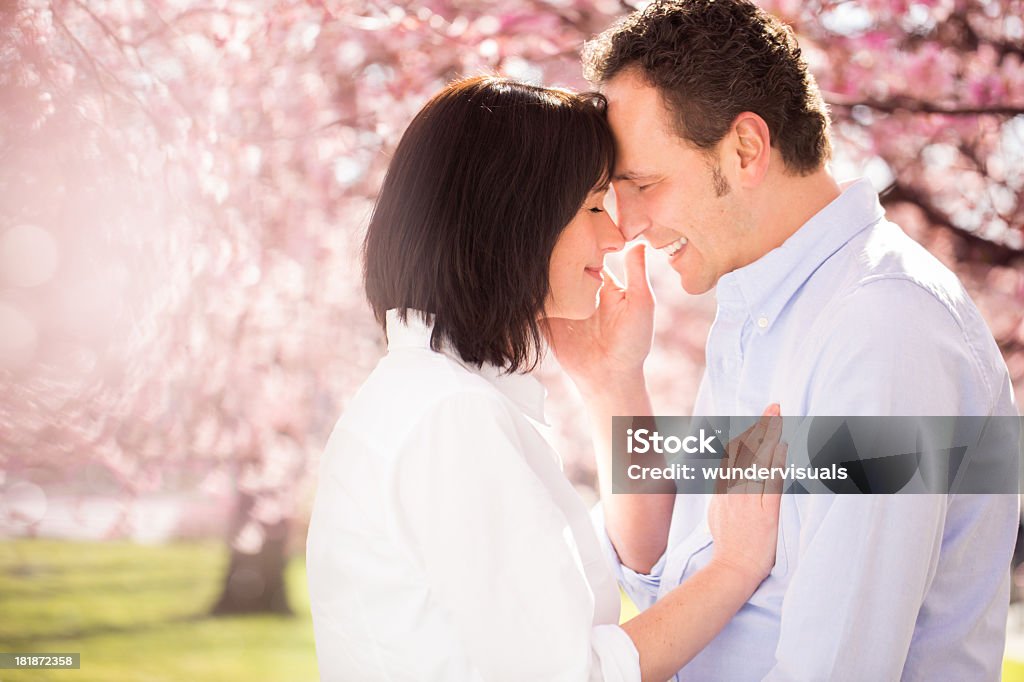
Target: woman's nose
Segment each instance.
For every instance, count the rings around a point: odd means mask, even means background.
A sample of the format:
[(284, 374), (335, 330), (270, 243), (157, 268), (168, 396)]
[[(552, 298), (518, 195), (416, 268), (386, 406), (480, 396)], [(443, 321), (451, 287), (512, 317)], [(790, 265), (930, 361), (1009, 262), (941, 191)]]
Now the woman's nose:
[(624, 246), (626, 241), (622, 233), (618, 227), (607, 212), (602, 215), (600, 227), (599, 245), (602, 251), (607, 252), (611, 252), (620, 251)]

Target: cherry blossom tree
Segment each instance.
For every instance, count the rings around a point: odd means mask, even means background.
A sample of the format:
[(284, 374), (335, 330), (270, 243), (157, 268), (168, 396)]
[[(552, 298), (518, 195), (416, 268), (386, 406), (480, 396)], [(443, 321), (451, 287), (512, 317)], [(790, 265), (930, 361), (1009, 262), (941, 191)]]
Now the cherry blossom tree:
[[(288, 611), (281, 574), (292, 521), (303, 517), (321, 448), (347, 400), (384, 350), (359, 286), (359, 244), (372, 203), (396, 140), (419, 106), (450, 78), (487, 71), (584, 90), (577, 54), (582, 42), (633, 8), (613, 0), (428, 1), (397, 5), (370, 1), (84, 0), (9, 0), (0, 4), (0, 482), (0, 512), (31, 533), (48, 490), (105, 491), (127, 502), (164, 489), (233, 492), (237, 510), (228, 530), (232, 556), (215, 612)], [(776, 0), (763, 5), (792, 25), (834, 112), (838, 175), (871, 175), (897, 221), (960, 275), (987, 316), (1011, 369), (1019, 400), (1024, 399), (1024, 213), (1024, 90), (1022, 1), (963, 0), (802, 2)], [(661, 295), (658, 350), (651, 360), (655, 400), (664, 413), (685, 411), (701, 368), (711, 298)], [(575, 402), (551, 367), (546, 370), (569, 472), (583, 486), (594, 476)]]

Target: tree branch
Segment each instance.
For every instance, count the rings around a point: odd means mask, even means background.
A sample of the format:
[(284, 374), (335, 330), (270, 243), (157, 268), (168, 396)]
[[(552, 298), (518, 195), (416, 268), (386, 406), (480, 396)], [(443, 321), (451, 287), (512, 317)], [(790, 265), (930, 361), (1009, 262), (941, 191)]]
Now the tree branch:
[(70, 0), (77, 6), (87, 14), (101, 29), (105, 35), (121, 49), (134, 48), (135, 45), (123, 39), (86, 5), (78, 0)]
[(898, 203), (908, 203), (916, 206), (930, 223), (953, 231), (969, 250), (974, 252), (974, 256), (991, 265), (1007, 266), (1024, 255), (1024, 250), (1016, 249), (1004, 244), (988, 240), (958, 226), (949, 215), (934, 205), (925, 194), (910, 185), (896, 181), (880, 193), (880, 201), (886, 206)]
[[(108, 118), (110, 114), (110, 107), (105, 97), (112, 96), (124, 101), (130, 100), (136, 104), (145, 117), (149, 119), (155, 131), (164, 142), (169, 142), (170, 138), (161, 122), (149, 109), (134, 90), (126, 84), (109, 68), (100, 61), (94, 58), (89, 51), (74, 34), (66, 24), (59, 13), (54, 10), (52, 14), (55, 23), (78, 50), (82, 55), (84, 62), (92, 73), (96, 84), (104, 94), (104, 103)], [(120, 93), (113, 91), (104, 84), (100, 69), (122, 92)]]
[(897, 96), (887, 100), (859, 99), (844, 96), (837, 93), (823, 92), (824, 97), (829, 106), (850, 109), (856, 106), (864, 106), (874, 110), (890, 113), (902, 111), (914, 114), (938, 114), (950, 116), (969, 116), (988, 115), (1010, 117), (1024, 114), (1024, 105), (954, 106), (945, 106), (905, 96)]
[(146, 5), (161, 24), (129, 44), (133, 47), (137, 48), (169, 31), (178, 32), (178, 24), (189, 17), (206, 14), (219, 14), (231, 17), (238, 17), (238, 14), (228, 9), (221, 9), (210, 7), (195, 7), (184, 10), (168, 20), (163, 17), (155, 3), (146, 0)]

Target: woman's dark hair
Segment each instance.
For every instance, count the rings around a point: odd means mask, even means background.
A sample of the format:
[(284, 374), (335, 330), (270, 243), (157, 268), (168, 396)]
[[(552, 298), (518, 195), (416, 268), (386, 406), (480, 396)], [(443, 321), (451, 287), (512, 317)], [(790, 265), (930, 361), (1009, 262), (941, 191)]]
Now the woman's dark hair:
[(738, 115), (748, 110), (764, 118), (770, 132), (772, 145), (779, 150), (789, 171), (805, 175), (819, 169), (831, 154), (828, 111), (791, 28), (746, 0), (658, 0), (633, 13), (585, 45), (583, 57), (585, 75), (590, 82), (602, 85), (624, 70), (636, 68), (649, 85), (656, 86), (675, 117), (677, 132), (699, 149), (709, 151), (721, 141)]
[(540, 320), (549, 288), (549, 261), (557, 239), (593, 189), (607, 184), (614, 160), (614, 142), (605, 119), (604, 97), (539, 87), (498, 77), (482, 76), (455, 81), (430, 100), (409, 125), (395, 151), (370, 221), (363, 252), (365, 290), (378, 322), (384, 325), (386, 310), (397, 309), (403, 322), (411, 309), (428, 313), (433, 317), (432, 349), (448, 344), (469, 364), (490, 363), (514, 371), (535, 367), (542, 347)]

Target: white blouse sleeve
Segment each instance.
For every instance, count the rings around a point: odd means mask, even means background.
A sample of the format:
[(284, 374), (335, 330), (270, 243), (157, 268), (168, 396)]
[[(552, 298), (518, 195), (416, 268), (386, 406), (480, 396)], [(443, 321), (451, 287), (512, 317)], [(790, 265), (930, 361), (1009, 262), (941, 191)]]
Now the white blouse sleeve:
[(466, 392), (446, 397), (427, 412), (401, 450), (396, 475), (399, 535), (404, 538), (425, 580), (420, 598), (408, 601), (395, 625), (395, 637), (408, 638), (419, 652), (419, 679), (544, 680), (625, 682), (639, 679), (639, 659), (631, 640), (618, 625), (593, 625), (594, 599), (573, 546), (573, 537), (565, 516), (523, 457), (523, 427), (500, 397), (481, 392)]

